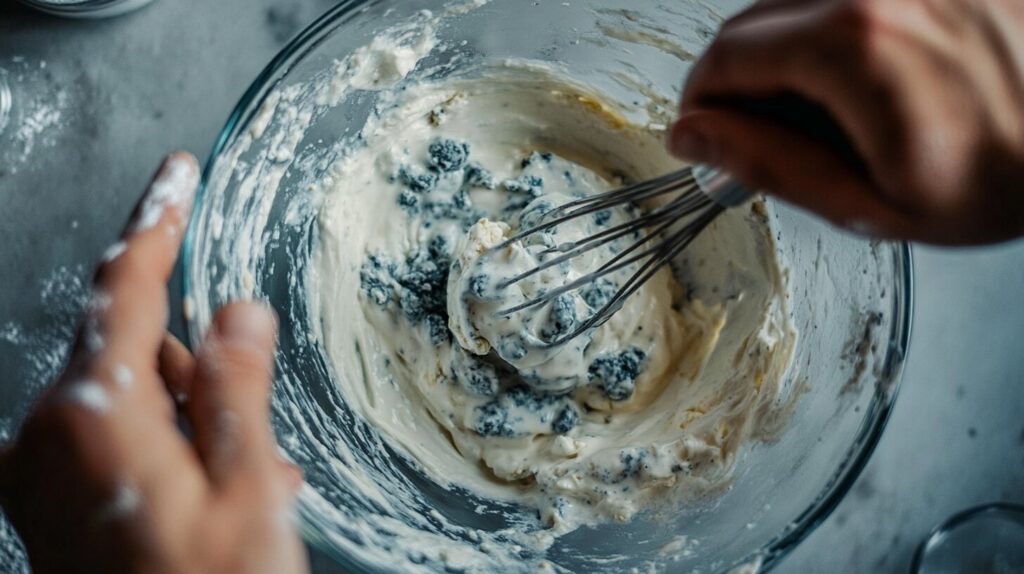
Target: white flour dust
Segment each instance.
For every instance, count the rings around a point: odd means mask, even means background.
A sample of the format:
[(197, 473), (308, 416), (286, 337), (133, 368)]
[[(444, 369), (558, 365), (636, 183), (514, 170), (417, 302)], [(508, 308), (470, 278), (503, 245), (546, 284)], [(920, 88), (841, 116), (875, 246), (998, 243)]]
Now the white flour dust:
[(126, 366), (124, 364), (118, 363), (113, 368), (113, 378), (115, 383), (121, 388), (126, 390), (131, 387), (134, 379), (132, 371)]
[(112, 408), (113, 404), (110, 396), (100, 383), (93, 381), (83, 381), (75, 383), (67, 388), (66, 395), (67, 399), (74, 402), (83, 407), (96, 414), (107, 414)]
[(13, 345), (24, 363), (17, 373), (27, 394), (26, 399), (30, 399), (55, 377), (63, 365), (79, 319), (89, 302), (87, 272), (84, 265), (58, 267), (41, 283), (40, 300), (43, 317), (31, 327), (15, 322), (8, 322), (0, 326), (0, 345)]
[(125, 252), (127, 248), (127, 244), (123, 241), (118, 241), (105, 250), (102, 256), (102, 260), (105, 262), (112, 262)]
[(140, 210), (137, 221), (133, 225), (134, 231), (143, 231), (154, 227), (161, 219), (167, 207), (175, 206), (179, 207), (185, 204), (198, 184), (198, 172), (192, 164), (179, 158), (171, 158), (157, 179), (153, 182)]
[(8, 574), (29, 574), (29, 569), (24, 549), (18, 537), (4, 515), (0, 512), (0, 562)]
[(0, 60), (0, 69), (6, 72), (5, 76), (11, 91), (12, 100), (11, 115), (6, 126), (0, 134), (0, 173), (17, 173), (40, 150), (54, 146), (64, 126), (68, 105), (71, 99), (68, 89), (57, 84), (47, 69), (46, 60), (32, 61), (22, 56), (15, 56), (5, 60)]
[[(44, 315), (30, 326), (11, 321), (0, 325), (0, 348), (19, 359), (13, 366), (12, 372), (19, 382), (23, 395), (16, 400), (20, 404), (5, 411), (9, 413), (25, 413), (28, 404), (54, 379), (64, 365), (79, 318), (89, 303), (88, 273), (84, 265), (58, 267), (40, 284), (39, 303)], [(30, 572), (24, 548), (7, 519), (0, 512), (0, 562), (3, 572), (11, 574), (26, 574)], [(13, 437), (18, 420), (0, 417), (0, 444), (4, 444)]]
[(101, 521), (108, 520), (113, 520), (127, 517), (135, 513), (141, 503), (141, 494), (133, 483), (127, 480), (123, 480), (118, 483), (113, 497), (110, 501), (98, 514), (97, 519)]

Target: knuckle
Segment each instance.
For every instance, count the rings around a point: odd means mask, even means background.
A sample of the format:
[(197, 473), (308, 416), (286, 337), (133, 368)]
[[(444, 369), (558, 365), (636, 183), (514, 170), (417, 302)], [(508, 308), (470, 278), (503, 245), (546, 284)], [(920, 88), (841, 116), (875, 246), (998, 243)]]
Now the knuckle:
[(942, 182), (931, 176), (927, 167), (910, 152), (905, 152), (902, 160), (891, 159), (880, 166), (882, 187), (897, 205), (908, 211), (925, 213), (941, 211), (953, 196)]
[(814, 48), (792, 50), (789, 57), (782, 63), (785, 68), (795, 74), (812, 74), (816, 75), (829, 74), (831, 70), (843, 69), (853, 58), (851, 51), (848, 46), (829, 37), (825, 36), (813, 42)]
[(878, 0), (846, 0), (837, 4), (833, 13), (836, 23), (842, 25), (843, 29), (856, 35), (870, 35), (878, 31), (885, 23), (884, 19), (886, 10), (885, 3)]
[(890, 19), (891, 2), (881, 2), (877, 0), (847, 0), (838, 4), (833, 11), (832, 20), (826, 28), (839, 32), (839, 36), (849, 47), (849, 56), (862, 64), (874, 62), (879, 57), (883, 41), (891, 32)]
[(963, 197), (958, 187), (952, 182), (940, 177), (935, 177), (933, 172), (926, 163), (918, 161), (911, 161), (900, 173), (896, 181), (898, 196), (910, 207), (927, 213), (940, 214), (950, 211), (957, 211)]

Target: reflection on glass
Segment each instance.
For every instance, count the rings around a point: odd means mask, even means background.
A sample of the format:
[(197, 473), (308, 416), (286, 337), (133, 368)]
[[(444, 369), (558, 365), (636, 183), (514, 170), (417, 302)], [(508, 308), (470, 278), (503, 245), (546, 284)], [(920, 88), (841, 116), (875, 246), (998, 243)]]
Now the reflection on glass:
[(153, 0), (22, 0), (22, 2), (41, 11), (60, 16), (72, 18), (84, 18), (91, 19), (115, 17), (135, 10), (151, 2)]
[(1024, 572), (1024, 506), (1001, 503), (994, 503), (962, 511), (939, 525), (922, 543), (915, 555), (911, 571), (920, 574), (1007, 574)]
[(0, 67), (0, 134), (2, 134), (8, 122), (12, 105), (12, 95), (7, 77), (8, 75), (7, 71)]

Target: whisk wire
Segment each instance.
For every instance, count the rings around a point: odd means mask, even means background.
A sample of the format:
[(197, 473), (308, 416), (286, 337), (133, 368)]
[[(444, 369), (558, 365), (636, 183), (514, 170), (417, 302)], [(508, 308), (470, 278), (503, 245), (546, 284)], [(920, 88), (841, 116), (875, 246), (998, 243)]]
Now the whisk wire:
[(678, 190), (680, 181), (684, 181), (689, 178), (689, 169), (684, 169), (626, 187), (600, 193), (574, 200), (555, 208), (554, 212), (564, 211), (578, 206), (596, 203), (601, 204), (605, 207), (621, 204), (628, 201), (643, 199)]
[[(698, 197), (697, 205), (688, 205), (681, 209), (675, 212), (673, 218), (654, 230), (632, 245), (618, 254), (598, 269), (598, 271), (602, 271), (610, 267), (620, 261), (623, 257), (659, 235), (678, 222), (679, 218), (684, 218), (690, 215), (695, 211), (706, 206), (711, 203), (706, 198)], [(632, 257), (624, 263), (628, 265), (645, 256), (646, 253)]]
[[(493, 249), (502, 249), (529, 236), (551, 229), (568, 221), (612, 207), (653, 198), (667, 193), (681, 191), (677, 183), (674, 187), (668, 180), (671, 176), (682, 177), (682, 172), (675, 172), (657, 179), (641, 183), (630, 187), (606, 192), (568, 202), (547, 212), (544, 217), (547, 221), (517, 233), (513, 235)], [(693, 183), (690, 190), (697, 188), (697, 184)], [(570, 208), (574, 211), (566, 213)], [(656, 186), (651, 185), (658, 181)]]
[[(578, 241), (554, 246), (541, 251), (539, 255), (546, 255), (558, 252), (564, 252), (559, 256), (545, 261), (534, 267), (499, 284), (499, 288), (505, 288), (520, 281), (585, 253), (643, 229), (664, 222), (671, 223), (701, 207), (706, 200), (700, 195), (689, 196), (684, 194), (671, 202), (631, 221), (619, 224)], [(645, 240), (653, 237), (655, 234), (649, 233)], [(668, 227), (663, 225), (657, 229), (662, 230)], [(501, 249), (504, 243), (493, 249)], [(633, 251), (635, 245), (626, 251)]]
[[(638, 261), (659, 250), (660, 246), (656, 245), (624, 261), (621, 260), (624, 255), (629, 254), (625, 251), (619, 254), (615, 258), (596, 270), (559, 287), (545, 292), (518, 305), (496, 312), (500, 316), (508, 316), (520, 311), (545, 304), (563, 294), (574, 290), (609, 274), (613, 273)], [(629, 247), (629, 252), (645, 244), (649, 237), (667, 229), (673, 222), (667, 222), (663, 225)], [(535, 272), (535, 268), (528, 273)]]
[(585, 321), (567, 334), (552, 341), (545, 342), (547, 347), (556, 347), (592, 329), (599, 327), (609, 320), (624, 304), (626, 300), (638, 290), (663, 267), (671, 262), (679, 252), (691, 243), (697, 236), (724, 208), (714, 203), (709, 211), (661, 245), (658, 255), (645, 262), (616, 292), (607, 303), (597, 310)]
[(580, 217), (620, 205), (636, 203), (670, 193), (679, 193), (677, 197), (631, 220), (611, 227), (579, 240), (549, 247), (539, 253), (546, 255), (561, 253), (499, 284), (504, 289), (530, 277), (600, 247), (644, 230), (643, 235), (596, 269), (561, 286), (541, 293), (518, 304), (498, 311), (497, 316), (507, 316), (552, 302), (557, 297), (590, 284), (605, 276), (638, 263), (637, 268), (604, 304), (568, 333), (544, 344), (549, 347), (560, 345), (606, 322), (624, 305), (625, 301), (682, 251), (724, 210), (744, 201), (751, 193), (726, 175), (704, 165), (675, 172), (631, 186), (571, 201), (545, 213), (539, 224), (516, 234), (495, 247), (491, 251), (503, 249), (516, 242)]
[[(497, 311), (498, 316), (509, 316), (517, 312), (549, 303), (559, 296), (593, 282), (600, 278), (618, 271), (667, 249), (671, 250), (679, 237), (685, 237), (690, 230), (690, 226), (684, 226), (663, 242), (653, 245), (637, 254), (627, 258), (625, 256), (649, 243), (651, 239), (663, 233), (678, 221), (672, 218), (651, 231), (597, 269), (557, 288), (545, 292), (518, 305)], [(507, 286), (514, 284), (520, 280), (541, 270), (543, 264), (499, 285)], [(701, 205), (716, 205), (705, 198)], [(642, 272), (643, 266), (634, 276)]]

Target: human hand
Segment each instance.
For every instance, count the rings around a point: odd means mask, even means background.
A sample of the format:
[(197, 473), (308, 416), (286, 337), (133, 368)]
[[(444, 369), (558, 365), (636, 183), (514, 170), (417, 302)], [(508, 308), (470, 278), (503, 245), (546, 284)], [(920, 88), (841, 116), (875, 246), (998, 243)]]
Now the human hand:
[[(301, 479), (296, 469), (279, 460), (267, 417), (276, 324), (273, 314), (261, 304), (234, 304), (221, 309), (196, 359), (165, 331), (168, 304), (165, 284), (172, 270), (198, 178), (198, 165), (193, 157), (179, 152), (166, 158), (122, 238), (97, 272), (92, 299), (66, 370), (35, 406), (12, 446), (0, 455), (0, 502), (23, 540), (34, 572), (257, 573), (293, 573), (307, 571), (305, 553), (290, 521), (290, 505)], [(177, 430), (170, 391), (189, 394), (183, 410), (192, 434), (190, 441)]]
[[(1024, 3), (1014, 0), (764, 0), (728, 21), (692, 72), (683, 92), (679, 119), (670, 136), (670, 149), (685, 159), (718, 165), (754, 188), (765, 190), (855, 231), (881, 237), (909, 239), (941, 244), (966, 244), (998, 241), (1024, 235)], [(750, 112), (747, 103), (778, 97), (796, 97), (822, 108), (841, 131), (855, 155), (855, 161), (811, 136), (800, 122)]]

